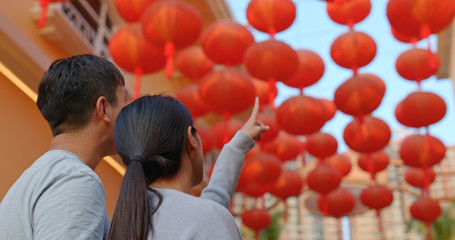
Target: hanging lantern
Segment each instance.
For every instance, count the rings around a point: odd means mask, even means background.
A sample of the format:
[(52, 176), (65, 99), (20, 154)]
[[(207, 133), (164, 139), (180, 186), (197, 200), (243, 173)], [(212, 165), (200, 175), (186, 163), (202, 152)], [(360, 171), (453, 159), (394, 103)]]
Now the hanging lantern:
[(389, 163), (389, 158), (388, 154), (381, 150), (381, 151), (363, 154), (359, 154), (357, 164), (358, 162), (358, 165), (363, 171), (368, 172), (373, 176), (377, 173), (386, 169)]
[(327, 194), (327, 206), (324, 206), (324, 202), (322, 197), (318, 198), (318, 208), (324, 212), (324, 208), (327, 207), (327, 211), (328, 215), (338, 218), (344, 216), (353, 210), (356, 204), (356, 200), (353, 194), (349, 191), (343, 188), (339, 188)]
[(355, 70), (368, 64), (372, 61), (376, 54), (376, 44), (374, 40), (368, 35), (364, 33), (351, 30), (350, 31), (339, 36), (332, 44), (330, 52), (331, 56), (335, 63), (342, 67), (351, 69)]
[(338, 110), (334, 102), (330, 100), (321, 98), (322, 99), (319, 99), (323, 104), (325, 106), (326, 112), (325, 122), (326, 122), (332, 119), (336, 113), (337, 109)]
[(399, 32), (392, 27), (391, 26), (391, 31), (393, 36), (399, 41), (406, 43), (411, 43), (413, 44), (422, 39), (420, 38), (414, 37), (405, 35), (405, 34)]
[(367, 115), (362, 118), (356, 118), (347, 125), (344, 131), (343, 137), (347, 145), (352, 149), (358, 152), (365, 153), (371, 152), (378, 151), (382, 149), (387, 145), (389, 141), (391, 136), (391, 132), (389, 126), (385, 122), (380, 119)]
[(249, 23), (256, 29), (262, 32), (268, 33), (273, 36), (275, 33), (280, 32), (286, 29), (291, 26), (295, 18), (296, 14), (296, 10), (293, 1), (289, 0), (251, 0), (248, 5), (246, 14)]
[(331, 2), (327, 3), (327, 12), (330, 18), (335, 22), (339, 24), (351, 26), (362, 21), (368, 16), (370, 12), (371, 6), (370, 0), (353, 0), (343, 3), (339, 3)]
[(128, 22), (138, 22), (140, 19), (145, 9), (153, 3), (159, 1), (157, 0), (115, 0), (115, 5), (118, 12), (121, 17)]
[(419, 92), (412, 92), (396, 106), (395, 115), (398, 121), (402, 124), (406, 126), (415, 128), (426, 127), (439, 121), (445, 116), (446, 110), (446, 105), (443, 99), (437, 95), (433, 93), (429, 92), (417, 91)]
[(223, 148), (224, 144), (228, 142), (243, 125), (243, 122), (235, 118), (230, 118), (227, 122), (223, 121), (220, 121), (216, 123), (212, 126), (211, 130), (214, 140), (214, 147), (221, 150)]
[(279, 90), (275, 87), (272, 88), (270, 94), (269, 91), (269, 85), (267, 82), (254, 78), (253, 79), (253, 83), (255, 87), (256, 96), (259, 98), (260, 106), (261, 111), (264, 107), (264, 106), (272, 104), (268, 101), (275, 99), (277, 95), (278, 91)]
[(401, 0), (390, 0), (387, 5), (387, 16), (391, 26), (401, 33), (411, 37), (422, 38), (426, 37), (433, 33), (437, 33), (446, 28), (451, 23), (455, 13), (455, 2), (451, 0), (441, 0), (437, 1), (431, 0), (409, 0), (405, 1)]
[(210, 59), (219, 64), (224, 64), (228, 66), (235, 65), (242, 63), (245, 51), (251, 44), (255, 42), (254, 38), (250, 31), (245, 26), (233, 21), (217, 21), (208, 26), (201, 35), (201, 45), (204, 51)]
[(255, 78), (268, 82), (269, 86), (269, 101), (273, 110), (273, 104), (274, 98), (273, 94), (276, 90), (276, 81), (284, 81), (291, 77), (297, 70), (299, 61), (296, 53), (290, 46), (283, 42), (272, 39), (262, 42), (251, 44), (247, 50), (244, 57), (244, 62), (246, 70)]
[(199, 94), (199, 87), (197, 84), (193, 84), (182, 88), (177, 91), (175, 97), (179, 100), (187, 107), (191, 114), (193, 118), (196, 118), (204, 115), (208, 113), (209, 112), (209, 108), (208, 107), (201, 98)]
[(427, 197), (423, 197), (418, 199), (411, 205), (410, 210), (412, 217), (420, 221), (427, 223), (429, 223), (437, 219), (440, 215), (442, 211), (438, 201)]
[(266, 152), (270, 153), (278, 157), (282, 162), (295, 159), (301, 152), (302, 148), (302, 143), (293, 135), (287, 133), (283, 131), (279, 131), (278, 135), (272, 140), (261, 145), (262, 150)]
[(109, 51), (115, 63), (121, 68), (136, 75), (136, 84), (134, 94), (134, 98), (138, 97), (140, 90), (140, 82), (142, 74), (149, 74), (161, 70), (165, 65), (165, 59), (161, 52), (163, 50), (147, 42), (138, 23), (132, 23), (124, 26), (113, 35), (109, 42)]
[(324, 160), (324, 163), (335, 168), (340, 172), (342, 177), (344, 177), (348, 175), (351, 170), (352, 166), (350, 159), (346, 156), (341, 154), (335, 154), (331, 156)]
[(421, 168), (410, 167), (406, 169), (405, 174), (405, 179), (407, 183), (414, 187), (423, 189), (428, 188), (429, 185), (433, 182), (434, 182), (436, 175), (434, 171), (431, 167), (423, 169)]
[(400, 148), (400, 156), (404, 163), (405, 164), (412, 167), (418, 167), (422, 168), (426, 167), (430, 167), (440, 162), (445, 156), (446, 148), (442, 142), (438, 138), (428, 135), (422, 135), (414, 134), (406, 137), (402, 142)]
[(211, 72), (204, 77), (199, 84), (199, 92), (202, 99), (209, 107), (212, 112), (223, 114), (227, 113), (231, 114), (235, 114), (245, 110), (253, 105), (255, 97), (255, 89), (252, 81), (245, 73), (233, 68), (225, 69)]
[(46, 16), (47, 12), (47, 8), (50, 3), (62, 2), (66, 2), (71, 0), (39, 0), (41, 7), (41, 11), (40, 18), (38, 24), (39, 29), (42, 29), (45, 25)]
[(209, 72), (214, 68), (215, 63), (206, 56), (204, 52), (200, 46), (192, 46), (181, 50), (176, 59), (176, 68), (185, 76), (197, 82)]
[(245, 172), (245, 174), (247, 181), (251, 181), (260, 184), (270, 184), (276, 181), (279, 177), (281, 173), (282, 165), (281, 161), (275, 156), (271, 154), (262, 152), (261, 153), (255, 154), (250, 156), (243, 167)]
[(322, 76), (324, 72), (325, 66), (324, 68), (324, 63), (321, 57), (316, 53), (310, 50), (301, 49), (296, 51), (299, 60), (299, 64), (296, 72), (288, 79), (282, 82), (288, 86), (297, 88), (301, 90), (306, 87), (310, 86), (317, 82)]
[(337, 149), (338, 146), (337, 141), (332, 135), (325, 133), (319, 132), (315, 132), (317, 133), (312, 134), (307, 137), (306, 145), (306, 149), (308, 153), (316, 157), (321, 158), (325, 158), (330, 156), (336, 153)]
[(360, 195), (360, 199), (363, 205), (378, 210), (382, 209), (390, 205), (393, 201), (393, 192), (389, 189), (381, 185), (372, 185), (365, 189), (363, 189)]
[(378, 77), (371, 74), (356, 74), (340, 85), (336, 90), (334, 98), (334, 103), (339, 110), (349, 115), (356, 116), (369, 114), (379, 106), (385, 93), (385, 83)]
[(300, 173), (296, 171), (283, 168), (280, 176), (270, 187), (269, 192), (275, 196), (280, 198), (285, 199), (289, 197), (298, 196), (302, 192), (302, 188), (304, 184), (304, 180), (300, 174)]
[(257, 119), (263, 123), (264, 125), (269, 126), (269, 130), (261, 134), (261, 138), (257, 141), (262, 144), (263, 143), (269, 142), (273, 140), (273, 139), (277, 137), (280, 130), (277, 123), (276, 124), (275, 114), (273, 113), (266, 113), (265, 112), (258, 114), (258, 115)]
[(245, 211), (242, 215), (242, 221), (244, 225), (251, 229), (255, 231), (255, 234), (257, 238), (259, 235), (259, 231), (265, 229), (270, 225), (272, 220), (269, 214), (266, 210), (262, 209), (252, 209)]
[(417, 48), (413, 48), (404, 52), (397, 58), (396, 65), (397, 72), (401, 75), (400, 76), (408, 80), (411, 80), (419, 82), (422, 80), (426, 79), (433, 75), (438, 71), (439, 67), (439, 58), (434, 53), (429, 50)]
[(321, 164), (311, 171), (310, 172), (307, 177), (307, 183), (309, 188), (314, 191), (322, 194), (326, 194), (336, 189), (340, 185), (341, 179), (341, 173), (337, 169), (325, 164)]
[(276, 111), (276, 118), (277, 122), (281, 129), (282, 129), (289, 133), (296, 135), (305, 135), (314, 133), (320, 130), (321, 127), (325, 124), (327, 116), (327, 110), (324, 105), (320, 100), (307, 96), (299, 95), (288, 99), (279, 106)]
[(203, 148), (202, 148), (204, 156), (212, 150), (214, 146), (214, 139), (212, 134), (210, 130), (205, 127), (204, 127), (199, 124), (195, 123), (195, 127), (197, 130), (197, 132), (200, 137), (202, 144)]
[(167, 77), (172, 77), (173, 59), (176, 49), (181, 49), (189, 46), (195, 43), (199, 36), (202, 30), (202, 18), (197, 9), (187, 2), (181, 1), (167, 0), (169, 1), (159, 1), (149, 6), (144, 12), (141, 18), (142, 30), (147, 40), (156, 45), (164, 48), (164, 54), (167, 59), (166, 68), (166, 73)]
[(240, 177), (237, 187), (237, 191), (242, 193), (250, 197), (257, 198), (263, 196), (267, 191), (268, 193), (269, 185), (265, 185), (256, 183), (251, 181), (244, 180)]

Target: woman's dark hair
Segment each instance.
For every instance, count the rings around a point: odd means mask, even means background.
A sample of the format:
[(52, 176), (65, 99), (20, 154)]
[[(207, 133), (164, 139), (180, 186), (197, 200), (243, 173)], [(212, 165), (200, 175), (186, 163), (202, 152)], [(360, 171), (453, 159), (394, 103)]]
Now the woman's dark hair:
[(37, 105), (42, 114), (49, 124), (53, 134), (55, 136), (66, 130), (73, 129), (79, 129), (85, 126), (88, 122), (95, 106), (97, 99), (101, 96), (105, 96), (108, 102), (116, 107), (117, 102), (116, 93), (118, 86), (124, 86), (124, 80), (122, 75), (118, 69), (110, 62), (103, 58), (88, 54), (59, 59), (53, 62), (41, 80), (38, 91)]
[[(162, 196), (156, 191), (148, 187), (152, 183), (158, 179), (165, 179), (173, 177), (178, 171), (180, 167), (182, 154), (186, 143), (188, 126), (193, 126), (193, 119), (187, 108), (175, 98), (160, 95), (144, 96), (134, 101), (121, 110), (116, 121), (114, 133), (114, 139), (119, 154), (127, 167), (112, 220), (108, 239), (146, 239), (149, 231), (153, 231), (152, 216), (162, 202)], [(149, 192), (157, 196), (158, 201), (150, 201)]]

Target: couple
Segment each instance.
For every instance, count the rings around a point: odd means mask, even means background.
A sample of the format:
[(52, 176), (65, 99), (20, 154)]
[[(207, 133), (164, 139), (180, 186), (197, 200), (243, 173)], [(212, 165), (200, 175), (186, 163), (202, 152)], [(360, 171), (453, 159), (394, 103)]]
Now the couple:
[[(37, 104), (44, 118), (48, 121), (54, 137), (47, 152), (34, 162), (13, 185), (0, 204), (0, 239), (201, 239), (240, 239), (241, 235), (232, 216), (227, 209), (238, 180), (245, 154), (254, 146), (254, 140), (269, 129), (257, 120), (258, 104), (257, 99), (250, 118), (221, 152), (209, 183), (199, 199), (190, 195), (190, 188), (200, 183), (203, 177), (203, 158), (201, 140), (193, 124), (193, 119), (184, 105), (174, 98), (163, 96), (144, 96), (127, 105), (128, 98), (123, 77), (117, 68), (110, 61), (91, 55), (80, 55), (54, 61), (44, 76), (39, 87)], [(103, 185), (94, 171), (102, 157), (118, 153), (127, 167), (110, 227), (106, 212)]]

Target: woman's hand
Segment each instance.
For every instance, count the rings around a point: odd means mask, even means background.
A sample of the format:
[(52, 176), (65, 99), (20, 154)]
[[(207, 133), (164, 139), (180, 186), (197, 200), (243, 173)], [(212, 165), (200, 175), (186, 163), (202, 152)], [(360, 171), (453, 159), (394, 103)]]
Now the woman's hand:
[(259, 99), (260, 98), (256, 97), (253, 109), (251, 114), (249, 118), (245, 123), (240, 130), (244, 131), (246, 133), (252, 138), (255, 140), (257, 140), (260, 138), (261, 134), (269, 130), (269, 126), (265, 126), (261, 121), (257, 120), (257, 117), (259, 109)]

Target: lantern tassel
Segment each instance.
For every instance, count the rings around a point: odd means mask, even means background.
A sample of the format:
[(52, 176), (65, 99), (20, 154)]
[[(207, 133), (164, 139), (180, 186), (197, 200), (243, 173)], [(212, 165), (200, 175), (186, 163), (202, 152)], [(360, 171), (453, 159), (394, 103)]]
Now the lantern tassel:
[(306, 159), (305, 155), (306, 149), (306, 143), (302, 143), (301, 146), (301, 150), (300, 148), (302, 158), (302, 162), (301, 160), (303, 166), (307, 165), (306, 164)]
[(49, 0), (40, 0), (40, 4), (42, 9), (41, 8), (41, 12), (38, 26), (40, 30), (41, 29), (45, 26), (45, 24), (47, 11), (48, 3), (49, 5)]
[(268, 82), (269, 86), (269, 105), (271, 110), (274, 111), (275, 109), (274, 102), (275, 98), (276, 86), (276, 80), (273, 78), (269, 78)]
[(427, 240), (432, 240), (431, 227), (430, 222), (425, 222), (427, 234)]
[(166, 76), (167, 78), (171, 78), (173, 73), (173, 57), (175, 54), (175, 45), (172, 43), (165, 43), (164, 55), (166, 58)]
[(376, 209), (376, 214), (378, 222), (377, 221), (378, 226), (378, 230), (381, 234), (382, 236), (383, 231), (382, 220), (381, 213), (380, 209)]
[(329, 208), (328, 210), (328, 198), (327, 194), (322, 194), (321, 197), (323, 209), (322, 208), (323, 212), (323, 216), (327, 217), (329, 215), (328, 212)]
[(284, 199), (282, 199), (284, 204), (284, 209), (283, 218), (285, 223), (287, 223), (288, 217), (288, 207), (286, 199), (282, 198)]
[(141, 84), (141, 80), (143, 73), (142, 68), (140, 67), (136, 67), (134, 72), (136, 77), (135, 87), (134, 94), (134, 99), (137, 99), (140, 93)]

